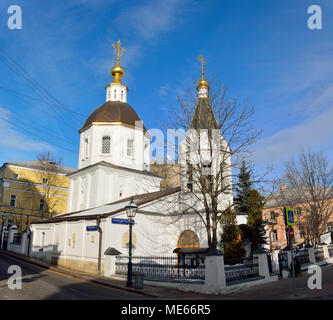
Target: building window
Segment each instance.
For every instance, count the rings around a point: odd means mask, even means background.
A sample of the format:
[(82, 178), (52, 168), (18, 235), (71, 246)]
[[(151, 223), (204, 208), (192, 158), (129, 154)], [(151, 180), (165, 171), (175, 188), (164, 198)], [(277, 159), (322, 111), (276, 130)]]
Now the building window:
[(11, 195), (10, 198), (10, 207), (16, 207), (16, 195)]
[(43, 247), (45, 243), (45, 232), (42, 232), (41, 235), (41, 246)]
[(127, 156), (129, 157), (133, 157), (133, 139), (128, 139), (127, 142)]
[(302, 212), (302, 208), (301, 207), (297, 207), (296, 210), (296, 214), (299, 216), (301, 216)]
[(123, 100), (123, 91), (121, 91), (121, 100)]
[(47, 178), (43, 178), (43, 185), (48, 185), (48, 181), (49, 182)]
[(45, 210), (46, 204), (46, 203), (45, 199), (41, 198), (40, 201), (40, 210), (39, 208), (40, 211)]
[(87, 137), (84, 141), (85, 143), (84, 142), (85, 147), (84, 148), (85, 157), (87, 160), (89, 153), (89, 141)]
[(328, 222), (327, 224), (326, 231), (328, 232), (333, 231), (333, 222)]
[(19, 174), (15, 173), (13, 175), (13, 179), (15, 180), (19, 180)]
[(275, 220), (275, 216), (276, 218), (275, 214), (275, 213), (276, 212), (272, 211), (270, 213), (270, 218), (271, 220)]
[(114, 90), (114, 99), (116, 99), (116, 90)]
[(110, 152), (110, 148), (111, 140), (109, 136), (104, 136), (102, 139), (102, 153), (105, 154), (109, 154)]
[(305, 237), (305, 230), (304, 226), (299, 226), (299, 237), (304, 239)]
[(272, 237), (272, 241), (274, 242), (278, 241), (278, 237), (277, 230), (272, 230), (272, 234), (271, 232)]

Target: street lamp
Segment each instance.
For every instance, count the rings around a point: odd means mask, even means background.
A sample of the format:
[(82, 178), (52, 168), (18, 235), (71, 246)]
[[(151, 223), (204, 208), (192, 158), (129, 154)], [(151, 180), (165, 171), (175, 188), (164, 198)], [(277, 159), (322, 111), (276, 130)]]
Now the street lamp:
[(127, 287), (132, 287), (132, 227), (133, 221), (131, 220), (135, 217), (138, 206), (135, 204), (132, 196), (130, 203), (126, 206), (125, 207), (128, 219), (129, 219), (129, 251), (128, 270), (127, 283)]

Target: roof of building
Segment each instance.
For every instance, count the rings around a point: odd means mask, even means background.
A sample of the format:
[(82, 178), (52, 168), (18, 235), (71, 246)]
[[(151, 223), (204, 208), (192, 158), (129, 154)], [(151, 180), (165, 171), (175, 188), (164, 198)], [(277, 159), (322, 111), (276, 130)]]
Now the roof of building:
[[(309, 191), (305, 187), (302, 191), (290, 188), (286, 188), (267, 196), (265, 196), (265, 202), (264, 207), (265, 209), (270, 208), (289, 206), (295, 205), (307, 202), (313, 199)], [(319, 199), (322, 194), (324, 199), (332, 198), (333, 194), (333, 190), (330, 188), (326, 188), (321, 186), (317, 186), (316, 194)]]
[[(134, 109), (128, 104), (123, 102), (117, 101), (108, 101), (101, 106), (94, 110), (88, 117), (83, 126), (78, 132), (81, 132), (92, 124), (95, 123), (118, 123), (135, 127), (135, 121), (142, 121), (140, 117), (139, 117)], [(146, 131), (145, 125), (143, 127), (144, 131)]]
[[(114, 215), (121, 212), (125, 211), (125, 207), (133, 197), (128, 197), (108, 204), (93, 208), (69, 213), (59, 214), (49, 219), (34, 221), (30, 223), (33, 224), (55, 223), (63, 221), (82, 220), (89, 220), (96, 219), (99, 215), (99, 217), (103, 218)], [(148, 203), (165, 197), (173, 194), (180, 191), (180, 188), (174, 188), (172, 189), (164, 190), (155, 192), (147, 193), (133, 196), (134, 202), (139, 206), (141, 206)]]
[(100, 161), (100, 162), (95, 163), (77, 170), (70, 173), (69, 176), (88, 169), (95, 166), (100, 165), (105, 166), (116, 169), (128, 171), (135, 173), (147, 175), (162, 179), (162, 177), (149, 171), (143, 170), (139, 170), (125, 167), (109, 163), (109, 162), (104, 161)]
[[(27, 168), (39, 170), (43, 170), (45, 168), (44, 167), (39, 160), (35, 160), (37, 161), (29, 161), (9, 162), (3, 164), (5, 165), (13, 165)], [(69, 174), (75, 171), (77, 169), (61, 166), (55, 165), (54, 167), (52, 166), (53, 171), (57, 173), (68, 174)]]
[(198, 98), (198, 99), (194, 113), (192, 119), (190, 126), (190, 128), (195, 129), (219, 129), (218, 125), (214, 112), (210, 103), (209, 98)]

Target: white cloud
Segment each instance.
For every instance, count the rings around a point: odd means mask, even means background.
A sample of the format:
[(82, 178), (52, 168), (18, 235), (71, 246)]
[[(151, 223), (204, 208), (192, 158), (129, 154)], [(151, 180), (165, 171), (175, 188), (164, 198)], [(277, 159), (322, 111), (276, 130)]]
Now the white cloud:
[(146, 40), (154, 38), (161, 33), (167, 32), (175, 28), (178, 22), (178, 18), (182, 11), (184, 5), (188, 4), (188, 0), (156, 0), (147, 2), (142, 5), (129, 8), (122, 13), (117, 20), (118, 25), (122, 27), (129, 28), (129, 31), (138, 33), (137, 34)]
[[(51, 151), (55, 148), (46, 143), (31, 139), (31, 138), (16, 130), (8, 121), (14, 122), (15, 121), (12, 116), (11, 112), (7, 109), (0, 107), (0, 136), (2, 137), (0, 140), (0, 146), (1, 148), (6, 148), (14, 150), (26, 151), (31, 152), (39, 152), (46, 149)], [(2, 149), (2, 153), (5, 153), (3, 149)]]
[(285, 129), (281, 130), (269, 137), (260, 140), (254, 147), (254, 158), (256, 163), (272, 162), (272, 163), (286, 160), (299, 151), (304, 147), (316, 148), (324, 146), (327, 142), (331, 142), (333, 135), (333, 127), (332, 123), (333, 115), (333, 105), (331, 101), (330, 108), (313, 118), (310, 118), (303, 122)]

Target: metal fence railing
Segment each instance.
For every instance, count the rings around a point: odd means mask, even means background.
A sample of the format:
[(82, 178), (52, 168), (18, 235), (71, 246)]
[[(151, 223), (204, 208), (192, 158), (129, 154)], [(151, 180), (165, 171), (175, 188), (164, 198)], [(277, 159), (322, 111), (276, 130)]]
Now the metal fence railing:
[[(202, 260), (199, 261), (190, 257), (180, 257), (176, 256), (136, 256), (132, 257), (132, 271), (133, 275), (139, 274), (143, 274), (145, 279), (158, 280), (192, 279), (203, 280), (205, 279), (205, 266)], [(116, 256), (116, 274), (121, 275), (127, 275), (128, 269), (128, 256)]]
[(248, 279), (259, 276), (259, 269), (258, 260), (257, 256), (252, 258), (225, 258), (224, 264), (226, 280), (227, 283), (233, 281), (245, 279)]
[(324, 251), (325, 250), (321, 247), (317, 248), (319, 249), (315, 249), (315, 256), (316, 262), (319, 262), (325, 260)]
[(296, 256), (295, 257), (299, 262), (301, 266), (304, 265), (309, 264), (310, 262), (309, 254), (308, 249), (307, 249), (300, 251), (296, 252)]

